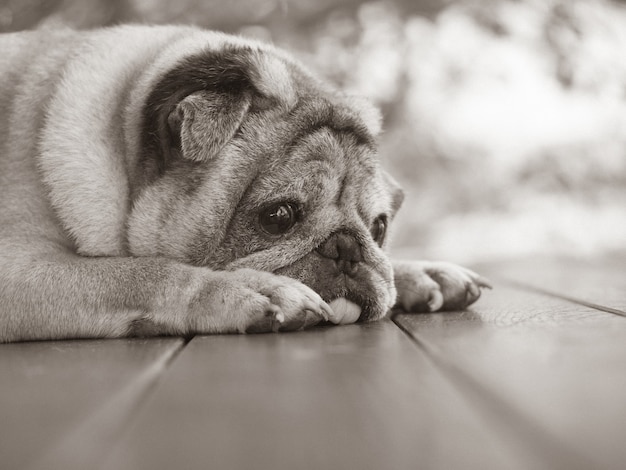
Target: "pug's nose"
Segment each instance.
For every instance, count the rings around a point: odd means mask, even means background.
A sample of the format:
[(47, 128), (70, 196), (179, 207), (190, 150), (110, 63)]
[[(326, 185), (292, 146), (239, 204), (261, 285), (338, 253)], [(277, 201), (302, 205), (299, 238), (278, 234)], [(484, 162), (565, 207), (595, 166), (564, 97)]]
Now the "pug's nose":
[(358, 269), (359, 264), (362, 260), (361, 246), (355, 238), (351, 234), (344, 232), (336, 232), (327, 239), (317, 250), (319, 254), (334, 261), (339, 271), (351, 276), (355, 275)]

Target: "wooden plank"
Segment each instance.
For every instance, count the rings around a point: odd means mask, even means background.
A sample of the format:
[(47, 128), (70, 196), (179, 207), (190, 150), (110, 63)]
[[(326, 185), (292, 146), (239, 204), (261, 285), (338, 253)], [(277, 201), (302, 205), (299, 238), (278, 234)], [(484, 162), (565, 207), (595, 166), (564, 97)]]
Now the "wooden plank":
[(146, 340), (100, 340), (17, 343), (0, 345), (0, 445), (1, 467), (8, 469), (29, 468), (89, 469), (106, 452), (128, 420), (131, 413), (158, 375), (167, 361), (183, 344), (182, 340), (173, 338)]
[(420, 315), (398, 315), (395, 320), (424, 348), (451, 380), (488, 415), (498, 414), (517, 428), (521, 439), (549, 453), (551, 449), (573, 462), (571, 468), (622, 469), (626, 460), (626, 447), (622, 443), (626, 430), (626, 322), (624, 318), (550, 297), (496, 285), (495, 289), (487, 294), (467, 312)]
[(353, 469), (519, 469), (540, 468), (545, 461), (504, 429), (492, 427), (462, 395), (458, 394), (419, 348), (391, 322), (386, 320), (378, 323), (315, 329), (291, 334), (197, 337), (180, 354), (143, 408), (121, 445), (101, 468), (123, 470), (186, 468), (190, 469)]
[(480, 272), (492, 278), (507, 280), (519, 286), (525, 286), (537, 291), (547, 293), (588, 306), (626, 317), (626, 256), (616, 255), (610, 258), (595, 260), (568, 257), (550, 258), (535, 258), (509, 261), (500, 263), (485, 264), (477, 267)]

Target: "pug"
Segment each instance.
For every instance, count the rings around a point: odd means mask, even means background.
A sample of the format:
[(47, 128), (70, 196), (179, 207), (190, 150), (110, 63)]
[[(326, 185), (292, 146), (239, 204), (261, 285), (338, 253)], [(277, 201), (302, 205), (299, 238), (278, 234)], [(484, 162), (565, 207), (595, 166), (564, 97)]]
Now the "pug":
[(386, 253), (390, 226), (404, 198), (396, 182), (380, 166), (376, 158), (381, 116), (366, 100), (345, 94), (316, 77), (284, 51), (258, 42), (189, 27), (127, 25), (85, 32), (65, 30), (12, 33), (1, 36), (0, 139), (0, 341), (284, 331), (297, 330), (325, 322), (340, 324), (380, 320), (395, 306), (412, 312), (464, 308), (477, 300), (488, 281), (471, 271), (449, 263), (406, 261), (392, 262)]

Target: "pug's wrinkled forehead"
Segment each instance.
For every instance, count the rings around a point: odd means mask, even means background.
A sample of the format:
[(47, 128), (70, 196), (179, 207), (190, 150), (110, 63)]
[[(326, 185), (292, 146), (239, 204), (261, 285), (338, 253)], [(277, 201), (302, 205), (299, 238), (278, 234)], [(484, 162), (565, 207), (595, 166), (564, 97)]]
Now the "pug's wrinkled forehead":
[[(394, 208), (394, 198), (376, 159), (376, 139), (380, 129), (380, 116), (377, 110), (363, 99), (342, 94), (313, 76), (289, 57), (271, 48), (235, 45), (184, 56), (154, 83), (143, 107), (140, 155), (137, 162), (140, 188), (144, 189), (135, 200), (134, 208), (152, 215), (141, 219), (159, 220), (154, 229), (162, 234), (155, 240), (145, 235), (146, 230), (130, 233), (131, 245), (146, 247), (157, 241), (159, 254), (169, 254), (194, 264), (223, 267), (236, 260), (264, 252), (262, 264), (251, 259), (249, 265), (273, 271), (306, 254), (334, 231), (345, 229), (355, 233), (369, 233), (374, 220), (382, 215), (391, 218)], [(285, 218), (284, 211), (293, 212), (287, 222), (274, 223), (269, 219)], [(151, 207), (149, 202), (155, 200), (158, 191), (159, 207)], [(185, 233), (176, 230), (184, 225)]]

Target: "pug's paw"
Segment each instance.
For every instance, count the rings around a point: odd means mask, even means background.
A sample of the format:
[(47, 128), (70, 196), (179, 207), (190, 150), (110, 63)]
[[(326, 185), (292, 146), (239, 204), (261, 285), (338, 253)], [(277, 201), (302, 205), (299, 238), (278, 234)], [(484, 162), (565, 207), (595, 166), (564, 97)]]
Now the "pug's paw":
[(259, 333), (283, 331), (292, 331), (310, 327), (324, 320), (328, 320), (333, 315), (330, 308), (317, 293), (299, 281), (286, 277), (270, 273), (248, 269), (240, 269), (228, 273), (224, 273), (227, 277), (227, 284), (220, 289), (221, 301), (224, 305), (224, 309), (238, 316), (232, 320), (236, 323), (236, 330), (241, 333)]
[(393, 267), (396, 288), (398, 292), (398, 296), (396, 306), (410, 312), (433, 312), (441, 310), (462, 310), (478, 300), (481, 294), (481, 288), (491, 288), (489, 281), (472, 271), (456, 264), (445, 262), (432, 262), (417, 261), (413, 262), (395, 262)]

